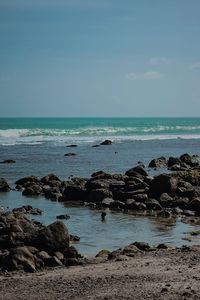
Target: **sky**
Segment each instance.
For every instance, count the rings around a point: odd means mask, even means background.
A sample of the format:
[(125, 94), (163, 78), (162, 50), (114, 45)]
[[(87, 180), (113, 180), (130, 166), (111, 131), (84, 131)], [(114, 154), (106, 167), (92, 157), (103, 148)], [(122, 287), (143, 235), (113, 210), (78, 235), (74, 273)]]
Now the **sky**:
[(200, 0), (0, 0), (0, 117), (140, 117), (200, 117)]

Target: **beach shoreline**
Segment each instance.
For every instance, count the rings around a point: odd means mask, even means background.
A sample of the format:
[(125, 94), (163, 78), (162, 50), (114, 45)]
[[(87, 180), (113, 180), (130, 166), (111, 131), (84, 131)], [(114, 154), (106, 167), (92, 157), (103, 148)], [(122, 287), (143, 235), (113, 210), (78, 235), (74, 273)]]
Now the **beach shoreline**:
[(9, 300), (16, 299), (23, 300), (28, 299), (32, 300), (41, 299), (39, 300), (47, 299), (51, 300), (56, 299), (139, 299), (167, 299), (199, 299), (200, 295), (199, 286), (200, 249), (199, 245), (189, 248), (161, 250), (158, 252), (149, 252), (139, 257), (127, 257), (118, 261), (108, 261), (97, 264), (92, 264), (81, 266), (75, 266), (68, 268), (59, 268), (51, 270), (40, 271), (32, 274), (16, 273), (5, 274), (0, 277), (0, 287), (2, 300)]

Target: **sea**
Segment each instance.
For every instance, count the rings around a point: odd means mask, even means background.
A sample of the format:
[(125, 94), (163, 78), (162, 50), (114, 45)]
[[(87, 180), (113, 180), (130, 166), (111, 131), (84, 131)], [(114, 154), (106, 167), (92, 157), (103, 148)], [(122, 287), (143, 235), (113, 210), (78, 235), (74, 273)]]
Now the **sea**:
[[(0, 118), (0, 161), (11, 159), (17, 162), (12, 164), (0, 164), (0, 177), (4, 177), (13, 188), (16, 180), (25, 176), (34, 175), (41, 177), (53, 172), (63, 180), (78, 176), (89, 178), (93, 172), (101, 170), (111, 173), (123, 173), (130, 168), (140, 163), (144, 164), (150, 175), (154, 175), (158, 172), (168, 171), (162, 169), (158, 171), (150, 170), (147, 166), (151, 159), (163, 156), (179, 156), (184, 153), (200, 155), (200, 118)], [(68, 206), (64, 203), (52, 202), (43, 198), (29, 198), (22, 196), (20, 192), (12, 191), (8, 193), (0, 193), (0, 205), (6, 209), (10, 209), (23, 205), (30, 204), (43, 210), (43, 215), (35, 217), (43, 223), (48, 224), (56, 220), (56, 215), (63, 213), (68, 213), (72, 217), (65, 222), (71, 233), (81, 236), (81, 241), (75, 245), (81, 252), (88, 255), (97, 253), (101, 249), (113, 250), (136, 240), (143, 240), (152, 244), (163, 242), (178, 245), (186, 244), (185, 233), (194, 229), (194, 227), (184, 223), (177, 219), (171, 223), (153, 218), (134, 216), (115, 211), (107, 211), (106, 221), (101, 223), (100, 211), (85, 207)], [(111, 140), (113, 145), (92, 147), (107, 139)], [(76, 156), (64, 156), (70, 152), (74, 152)], [(70, 149), (69, 145), (78, 145)]]

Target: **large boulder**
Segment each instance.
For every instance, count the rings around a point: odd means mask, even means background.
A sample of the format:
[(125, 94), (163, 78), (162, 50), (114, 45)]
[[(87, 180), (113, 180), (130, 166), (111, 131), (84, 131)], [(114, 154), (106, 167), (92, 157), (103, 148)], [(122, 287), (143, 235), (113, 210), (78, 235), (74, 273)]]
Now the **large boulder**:
[(68, 186), (64, 189), (62, 200), (65, 201), (85, 201), (87, 195), (87, 191), (86, 191), (85, 187), (84, 187), (77, 185), (73, 184)]
[(36, 270), (39, 266), (40, 268), (40, 263), (38, 259), (31, 253), (27, 247), (23, 246), (24, 247), (17, 247), (13, 249), (11, 249), (10, 253), (8, 256), (4, 257), (2, 264), (3, 265), (3, 269), (8, 270), (23, 270), (31, 272), (37, 271)]
[(112, 192), (111, 192), (107, 189), (95, 189), (97, 190), (93, 190), (89, 192), (88, 197), (88, 201), (91, 202), (98, 203), (102, 202), (105, 198), (112, 198)]
[(174, 196), (177, 188), (178, 186), (178, 179), (168, 174), (162, 174), (157, 176), (150, 182), (149, 189), (149, 197), (155, 198), (160, 199), (158, 198), (162, 195), (160, 194), (166, 193), (171, 196)]
[(0, 177), (0, 192), (6, 192), (10, 191), (10, 188), (7, 182), (4, 178)]
[(38, 234), (32, 242), (32, 245), (38, 248), (38, 249), (46, 251), (48, 253), (53, 253), (56, 251), (62, 251), (69, 247), (70, 237), (68, 230), (64, 224), (64, 223), (60, 221), (57, 221), (53, 223), (46, 227), (42, 228)]

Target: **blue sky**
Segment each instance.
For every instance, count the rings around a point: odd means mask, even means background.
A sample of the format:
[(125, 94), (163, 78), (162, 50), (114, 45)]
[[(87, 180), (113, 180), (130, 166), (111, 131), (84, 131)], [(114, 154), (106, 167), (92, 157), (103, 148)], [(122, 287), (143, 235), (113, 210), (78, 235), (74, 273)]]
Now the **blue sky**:
[(199, 116), (200, 108), (200, 0), (75, 0), (0, 0), (0, 117), (45, 116), (67, 117), (80, 116), (138, 116)]

